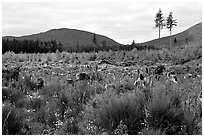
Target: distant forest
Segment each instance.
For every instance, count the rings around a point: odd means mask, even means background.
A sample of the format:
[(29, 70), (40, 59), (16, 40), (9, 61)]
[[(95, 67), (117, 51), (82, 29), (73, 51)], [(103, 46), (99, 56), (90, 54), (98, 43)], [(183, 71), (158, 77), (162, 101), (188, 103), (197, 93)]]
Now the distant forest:
[[(17, 54), (20, 53), (49, 53), (56, 52), (57, 50), (61, 52), (65, 49), (63, 49), (63, 44), (60, 43), (55, 40), (46, 41), (32, 40), (18, 40), (14, 39), (12, 40), (6, 39), (2, 39), (2, 52), (3, 54), (10, 51), (11, 53), (11, 51)], [(77, 44), (75, 48), (66, 49), (65, 51), (70, 52), (93, 52), (94, 50), (93, 46), (94, 47), (95, 46), (95, 50), (96, 52), (101, 51), (106, 51), (113, 50), (111, 51), (124, 50), (129, 51), (135, 48), (138, 50), (158, 50), (158, 48), (155, 48), (154, 45), (150, 46), (143, 45), (139, 44), (132, 43), (131, 45), (118, 45), (96, 44), (92, 43), (94, 44), (86, 45), (79, 45)]]
[(56, 40), (47, 41), (31, 40), (17, 40), (15, 39), (11, 40), (7, 39), (3, 39), (2, 42), (2, 53), (8, 52), (9, 51), (13, 51), (15, 53), (41, 53), (56, 52), (56, 50), (62, 51), (63, 47), (64, 46), (60, 43), (57, 43)]

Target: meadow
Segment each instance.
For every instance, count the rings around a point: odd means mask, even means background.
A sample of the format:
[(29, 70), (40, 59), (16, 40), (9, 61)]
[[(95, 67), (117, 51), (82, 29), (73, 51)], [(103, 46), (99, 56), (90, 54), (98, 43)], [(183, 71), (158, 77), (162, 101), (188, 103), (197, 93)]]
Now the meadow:
[[(136, 49), (129, 51), (105, 51), (85, 53), (86, 52), (76, 53), (60, 52), (41, 54), (15, 54), (12, 52), (6, 52), (2, 56), (2, 135), (103, 135), (198, 135), (202, 135), (202, 45), (198, 46), (189, 46), (176, 47), (169, 50), (165, 49), (157, 50), (145, 50), (139, 51)], [(137, 86), (135, 82), (138, 78), (141, 73), (147, 82), (144, 85), (142, 80)], [(85, 79), (78, 79), (76, 75), (82, 73), (88, 74), (89, 78)], [(163, 66), (165, 68), (161, 74), (157, 74), (156, 71), (159, 66)], [(43, 85), (37, 83), (40, 77), (43, 81)], [(172, 73), (171, 77), (167, 76), (168, 73)], [(172, 79), (173, 76), (177, 78)]]

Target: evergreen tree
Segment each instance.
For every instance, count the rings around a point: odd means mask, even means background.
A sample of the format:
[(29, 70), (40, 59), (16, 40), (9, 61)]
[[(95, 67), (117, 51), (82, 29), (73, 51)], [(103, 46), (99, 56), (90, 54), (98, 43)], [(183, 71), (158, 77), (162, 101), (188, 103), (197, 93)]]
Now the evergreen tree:
[(174, 43), (177, 43), (177, 40), (175, 36), (174, 41)]
[(172, 12), (170, 12), (169, 15), (166, 20), (166, 26), (168, 30), (169, 28), (170, 32), (170, 49), (171, 47), (171, 33), (173, 26), (177, 26), (176, 22), (177, 24), (176, 20), (173, 20)]
[(162, 30), (165, 25), (164, 20), (165, 22), (162, 11), (161, 10), (160, 8), (157, 14), (156, 12), (155, 21), (155, 28), (158, 28), (159, 30), (159, 40), (160, 38), (160, 34), (161, 28)]
[(132, 45), (131, 43), (132, 46), (135, 45), (135, 41), (133, 39)]

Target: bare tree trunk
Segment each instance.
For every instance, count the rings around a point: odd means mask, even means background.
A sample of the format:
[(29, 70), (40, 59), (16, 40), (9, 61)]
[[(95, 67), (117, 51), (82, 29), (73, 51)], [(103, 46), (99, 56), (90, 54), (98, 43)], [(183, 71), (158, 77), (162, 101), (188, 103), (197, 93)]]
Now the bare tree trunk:
[(170, 48), (168, 49), (171, 49), (171, 28), (170, 31)]
[(159, 27), (159, 40), (160, 38), (160, 25)]

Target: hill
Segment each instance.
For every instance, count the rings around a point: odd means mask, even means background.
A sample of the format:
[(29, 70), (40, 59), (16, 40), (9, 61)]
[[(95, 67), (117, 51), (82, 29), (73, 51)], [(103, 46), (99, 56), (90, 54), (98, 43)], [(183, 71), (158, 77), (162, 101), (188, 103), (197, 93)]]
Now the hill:
[[(61, 42), (63, 45), (64, 50), (75, 49), (77, 46), (77, 41), (79, 46), (84, 46), (92, 44), (93, 42), (92, 43), (94, 33), (89, 32), (85, 31), (78, 30), (74, 29), (62, 28), (60, 29), (53, 29), (45, 32), (41, 32), (41, 33), (24, 36), (17, 37), (9, 36), (2, 37), (5, 39), (14, 39), (14, 38), (18, 40), (37, 40), (37, 39), (41, 41), (51, 41), (49, 40), (54, 39), (58, 42)], [(99, 45), (101, 45), (105, 40), (107, 45), (122, 45), (107, 37), (102, 35), (96, 34), (96, 38)]]
[[(54, 38), (57, 42), (61, 42), (63, 45), (64, 50), (69, 50), (76, 49), (77, 47), (77, 42), (80, 47), (83, 47), (88, 45), (90, 46), (93, 42), (92, 43), (94, 33), (74, 29), (62, 28), (60, 29), (53, 29), (48, 31), (30, 35), (17, 37), (9, 36), (3, 37), (3, 39), (10, 39), (25, 40), (23, 39), (30, 40), (37, 40), (37, 39), (41, 41), (49, 41)], [(198, 45), (198, 46), (202, 45), (202, 22), (199, 23), (180, 33), (173, 35), (172, 34), (171, 44), (172, 42), (172, 47), (179, 47), (187, 45)], [(138, 43), (135, 45), (148, 46), (153, 46), (156, 48), (168, 48), (169, 46), (169, 36), (165, 37), (163, 37), (159, 39), (156, 39), (142, 43)], [(117, 45), (122, 45), (118, 43), (112, 39), (102, 35), (96, 34), (96, 38), (98, 42), (98, 45), (102, 45), (102, 43), (108, 45), (114, 46)], [(125, 49), (126, 45), (123, 45), (124, 49)], [(135, 46), (131, 47), (134, 48), (134, 47)]]
[[(172, 42), (172, 47), (175, 47), (184, 46), (188, 44), (189, 45), (198, 45), (198, 46), (202, 45), (202, 22), (199, 23), (182, 32), (174, 35), (172, 35), (171, 42), (172, 40), (171, 44)], [(170, 44), (169, 36), (165, 37), (160, 38), (160, 42), (159, 39), (152, 40), (147, 42), (141, 43), (140, 44), (149, 46), (154, 45), (155, 47), (162, 48), (166, 48), (170, 45), (169, 42)]]

